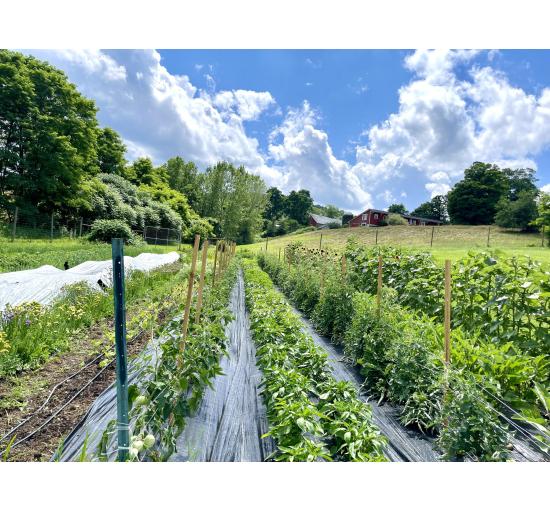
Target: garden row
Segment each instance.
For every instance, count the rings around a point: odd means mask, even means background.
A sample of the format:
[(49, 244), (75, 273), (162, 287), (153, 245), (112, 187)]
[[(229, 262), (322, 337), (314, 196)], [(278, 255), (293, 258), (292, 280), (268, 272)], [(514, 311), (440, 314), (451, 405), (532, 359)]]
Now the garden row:
[[(203, 246), (203, 267), (199, 291), (190, 295), (190, 301), (178, 309), (159, 333), (161, 355), (156, 363), (146, 363), (137, 383), (129, 387), (129, 398), (131, 438), (129, 460), (167, 461), (175, 451), (177, 438), (184, 429), (187, 417), (196, 411), (206, 388), (214, 377), (221, 374), (220, 359), (226, 352), (226, 337), (225, 326), (232, 319), (228, 308), (229, 296), (236, 280), (237, 263), (231, 260), (232, 251), (226, 246), (223, 252), (216, 249), (213, 267), (208, 271), (208, 260)], [(86, 443), (82, 448), (81, 459), (109, 461), (109, 448), (114, 444), (116, 435), (116, 420), (112, 420), (102, 433), (102, 438), (95, 451), (88, 452)], [(195, 265), (198, 243), (196, 239), (193, 261), (183, 284), (193, 291), (195, 280)], [(182, 328), (182, 318), (188, 316), (187, 329)]]
[(256, 354), (257, 362), (263, 373), (263, 393), (270, 428), (268, 434), (274, 438), (277, 446), (276, 460), (293, 461), (337, 460), (346, 461), (384, 461), (383, 447), (387, 442), (373, 423), (371, 408), (358, 397), (355, 387), (349, 382), (335, 380), (331, 375), (326, 354), (303, 329), (300, 319), (283, 297), (274, 287), (268, 275), (259, 268), (256, 261), (243, 259), (246, 301), (249, 310), (252, 336), (257, 348)]
[[(452, 281), (451, 323), (453, 330), (453, 366), (465, 368), (503, 397), (506, 402), (534, 426), (547, 426), (550, 418), (550, 274), (542, 270), (537, 262), (523, 258), (498, 259), (486, 253), (473, 253), (454, 264), (451, 277)], [(444, 293), (444, 273), (428, 253), (412, 253), (391, 247), (376, 249), (361, 246), (352, 240), (348, 244), (344, 253), (346, 265), (346, 280), (354, 290), (373, 294), (377, 293), (377, 279), (379, 256), (382, 260), (382, 284), (395, 290), (395, 302), (438, 323), (443, 323)], [(294, 245), (289, 248), (288, 255), (292, 261), (315, 272), (341, 273), (341, 259)], [(324, 330), (324, 333), (338, 337), (338, 331)]]
[[(378, 263), (378, 253), (365, 256), (363, 267), (354, 268), (353, 244), (344, 268), (341, 260), (324, 253), (306, 251), (297, 245), (289, 248), (285, 262), (263, 253), (259, 258), (260, 264), (298, 307), (312, 319), (318, 330), (342, 346), (349, 360), (360, 367), (368, 389), (372, 394), (399, 405), (402, 422), (436, 435), (439, 446), (446, 458), (469, 457), (485, 460), (503, 460), (509, 457), (510, 432), (501, 420), (502, 414), (494, 397), (510, 396), (502, 387), (512, 387), (520, 397), (533, 385), (532, 379), (543, 381), (547, 366), (544, 361), (525, 354), (514, 355), (525, 363), (531, 372), (517, 376), (518, 366), (516, 359), (503, 359), (499, 344), (487, 341), (458, 326), (452, 332), (452, 368), (448, 370), (443, 360), (443, 331), (439, 311), (430, 316), (403, 306), (404, 270), (398, 261), (409, 255), (392, 253), (394, 257), (384, 268), (386, 286), (379, 304), (372, 290), (372, 279), (376, 290)], [(412, 295), (416, 284), (422, 294), (422, 282), (418, 281), (406, 290)], [(423, 278), (421, 270), (415, 273), (417, 280)], [(373, 258), (376, 262), (376, 272), (370, 262)], [(389, 253), (382, 252), (385, 261)]]

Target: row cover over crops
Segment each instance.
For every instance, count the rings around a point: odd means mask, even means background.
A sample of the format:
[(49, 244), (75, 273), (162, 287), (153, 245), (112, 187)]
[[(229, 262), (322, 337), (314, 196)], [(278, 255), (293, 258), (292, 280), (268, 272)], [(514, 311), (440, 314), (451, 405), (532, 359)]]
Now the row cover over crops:
[[(436, 319), (404, 308), (400, 304), (404, 290), (385, 289), (380, 310), (371, 292), (357, 292), (373, 282), (376, 289), (376, 272), (372, 271), (370, 257), (365, 271), (353, 267), (353, 250), (357, 248), (352, 245), (346, 268), (342, 268), (340, 259), (315, 251), (305, 250), (299, 246), (290, 246), (285, 263), (270, 255), (260, 255), (261, 264), (303, 312), (312, 317), (318, 329), (342, 345), (347, 356), (354, 363), (360, 365), (370, 391), (381, 398), (403, 406), (402, 422), (438, 435), (440, 447), (448, 458), (465, 456), (488, 460), (509, 458), (509, 431), (500, 419), (499, 402), (490, 398), (486, 391), (500, 399), (506, 392), (502, 390), (508, 373), (512, 381), (516, 373), (494, 360), (494, 352), (499, 346), (458, 328), (453, 331), (453, 366), (462, 369), (446, 371), (442, 358), (442, 327)], [(544, 382), (545, 361), (522, 353), (516, 356), (529, 363), (532, 370), (525, 378), (524, 386), (532, 386), (533, 375)], [(391, 285), (397, 278), (392, 270), (392, 262), (384, 267), (387, 285)], [(485, 355), (491, 368), (500, 378), (485, 370), (481, 361)], [(378, 267), (378, 253), (369, 252), (372, 258)], [(395, 260), (395, 265), (406, 254), (400, 253)], [(544, 432), (539, 443), (546, 448)], [(471, 374), (485, 375), (477, 380)], [(477, 360), (481, 367), (475, 370)]]

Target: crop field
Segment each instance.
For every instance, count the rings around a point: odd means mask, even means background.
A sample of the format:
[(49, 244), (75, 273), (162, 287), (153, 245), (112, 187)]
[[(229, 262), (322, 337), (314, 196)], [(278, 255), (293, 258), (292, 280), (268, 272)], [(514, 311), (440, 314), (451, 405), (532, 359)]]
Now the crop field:
[[(453, 263), (449, 362), (444, 357), (444, 271), (429, 252), (384, 245), (370, 246), (355, 239), (323, 250), (294, 241), (278, 254), (284, 238), (269, 242), (267, 251), (244, 249), (237, 256), (233, 243), (200, 246), (197, 238), (194, 247), (184, 246), (179, 261), (145, 273), (137, 271), (128, 275), (125, 292), (129, 373), (128, 399), (129, 447), (121, 460), (117, 431), (117, 404), (113, 318), (113, 290), (93, 291), (84, 284), (70, 285), (49, 307), (31, 303), (6, 308), (0, 324), (0, 453), (5, 460), (114, 461), (234, 460), (279, 461), (533, 461), (548, 460), (550, 443), (549, 282), (544, 265), (529, 259), (472, 254)], [(21, 251), (30, 257), (23, 267), (83, 260), (109, 258), (111, 246), (67, 241), (21, 244)], [(125, 254), (171, 250), (166, 247), (127, 247)], [(6, 267), (14, 269), (16, 250), (2, 248)]]
[[(278, 254), (279, 248), (283, 248), (293, 242), (300, 242), (310, 248), (319, 248), (321, 242), (322, 247), (339, 251), (343, 250), (349, 237), (355, 236), (360, 243), (369, 246), (395, 246), (419, 251), (429, 251), (438, 262), (442, 263), (446, 259), (456, 260), (467, 255), (469, 251), (484, 251), (489, 250), (503, 256), (526, 256), (542, 262), (550, 267), (550, 248), (541, 246), (541, 234), (521, 233), (494, 227), (482, 226), (469, 226), (445, 225), (436, 227), (422, 226), (392, 226), (372, 228), (365, 227), (316, 230), (270, 238), (267, 244), (268, 250)], [(264, 241), (245, 247), (255, 251), (265, 249), (266, 243)], [(489, 247), (487, 242), (489, 236)]]

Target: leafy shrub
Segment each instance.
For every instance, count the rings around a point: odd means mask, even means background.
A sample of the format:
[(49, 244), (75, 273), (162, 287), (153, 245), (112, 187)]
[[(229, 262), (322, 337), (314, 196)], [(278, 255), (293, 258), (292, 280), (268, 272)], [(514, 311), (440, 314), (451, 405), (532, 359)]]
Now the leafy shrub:
[(124, 222), (120, 220), (97, 220), (92, 224), (90, 233), (87, 238), (92, 241), (108, 242), (110, 243), (113, 238), (121, 238), (127, 241), (132, 239), (132, 232), (129, 226)]
[(400, 214), (390, 213), (387, 220), (387, 224), (391, 226), (392, 225), (407, 225), (407, 221)]
[(190, 225), (185, 231), (183, 239), (188, 242), (192, 242), (196, 234), (200, 235), (202, 240), (212, 237), (214, 233), (214, 229), (211, 223), (207, 219), (201, 218), (197, 218), (192, 220)]

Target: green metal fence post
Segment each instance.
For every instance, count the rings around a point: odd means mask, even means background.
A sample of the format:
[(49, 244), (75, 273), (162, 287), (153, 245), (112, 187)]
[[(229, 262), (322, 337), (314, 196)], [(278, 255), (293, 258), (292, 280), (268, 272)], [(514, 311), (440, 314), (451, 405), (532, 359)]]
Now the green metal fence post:
[(123, 245), (123, 239), (115, 238), (112, 243), (113, 278), (114, 300), (115, 325), (116, 371), (117, 405), (117, 422), (118, 456), (118, 461), (124, 461), (128, 459), (129, 443), (128, 402), (128, 387), (127, 364), (125, 306), (124, 258)]

